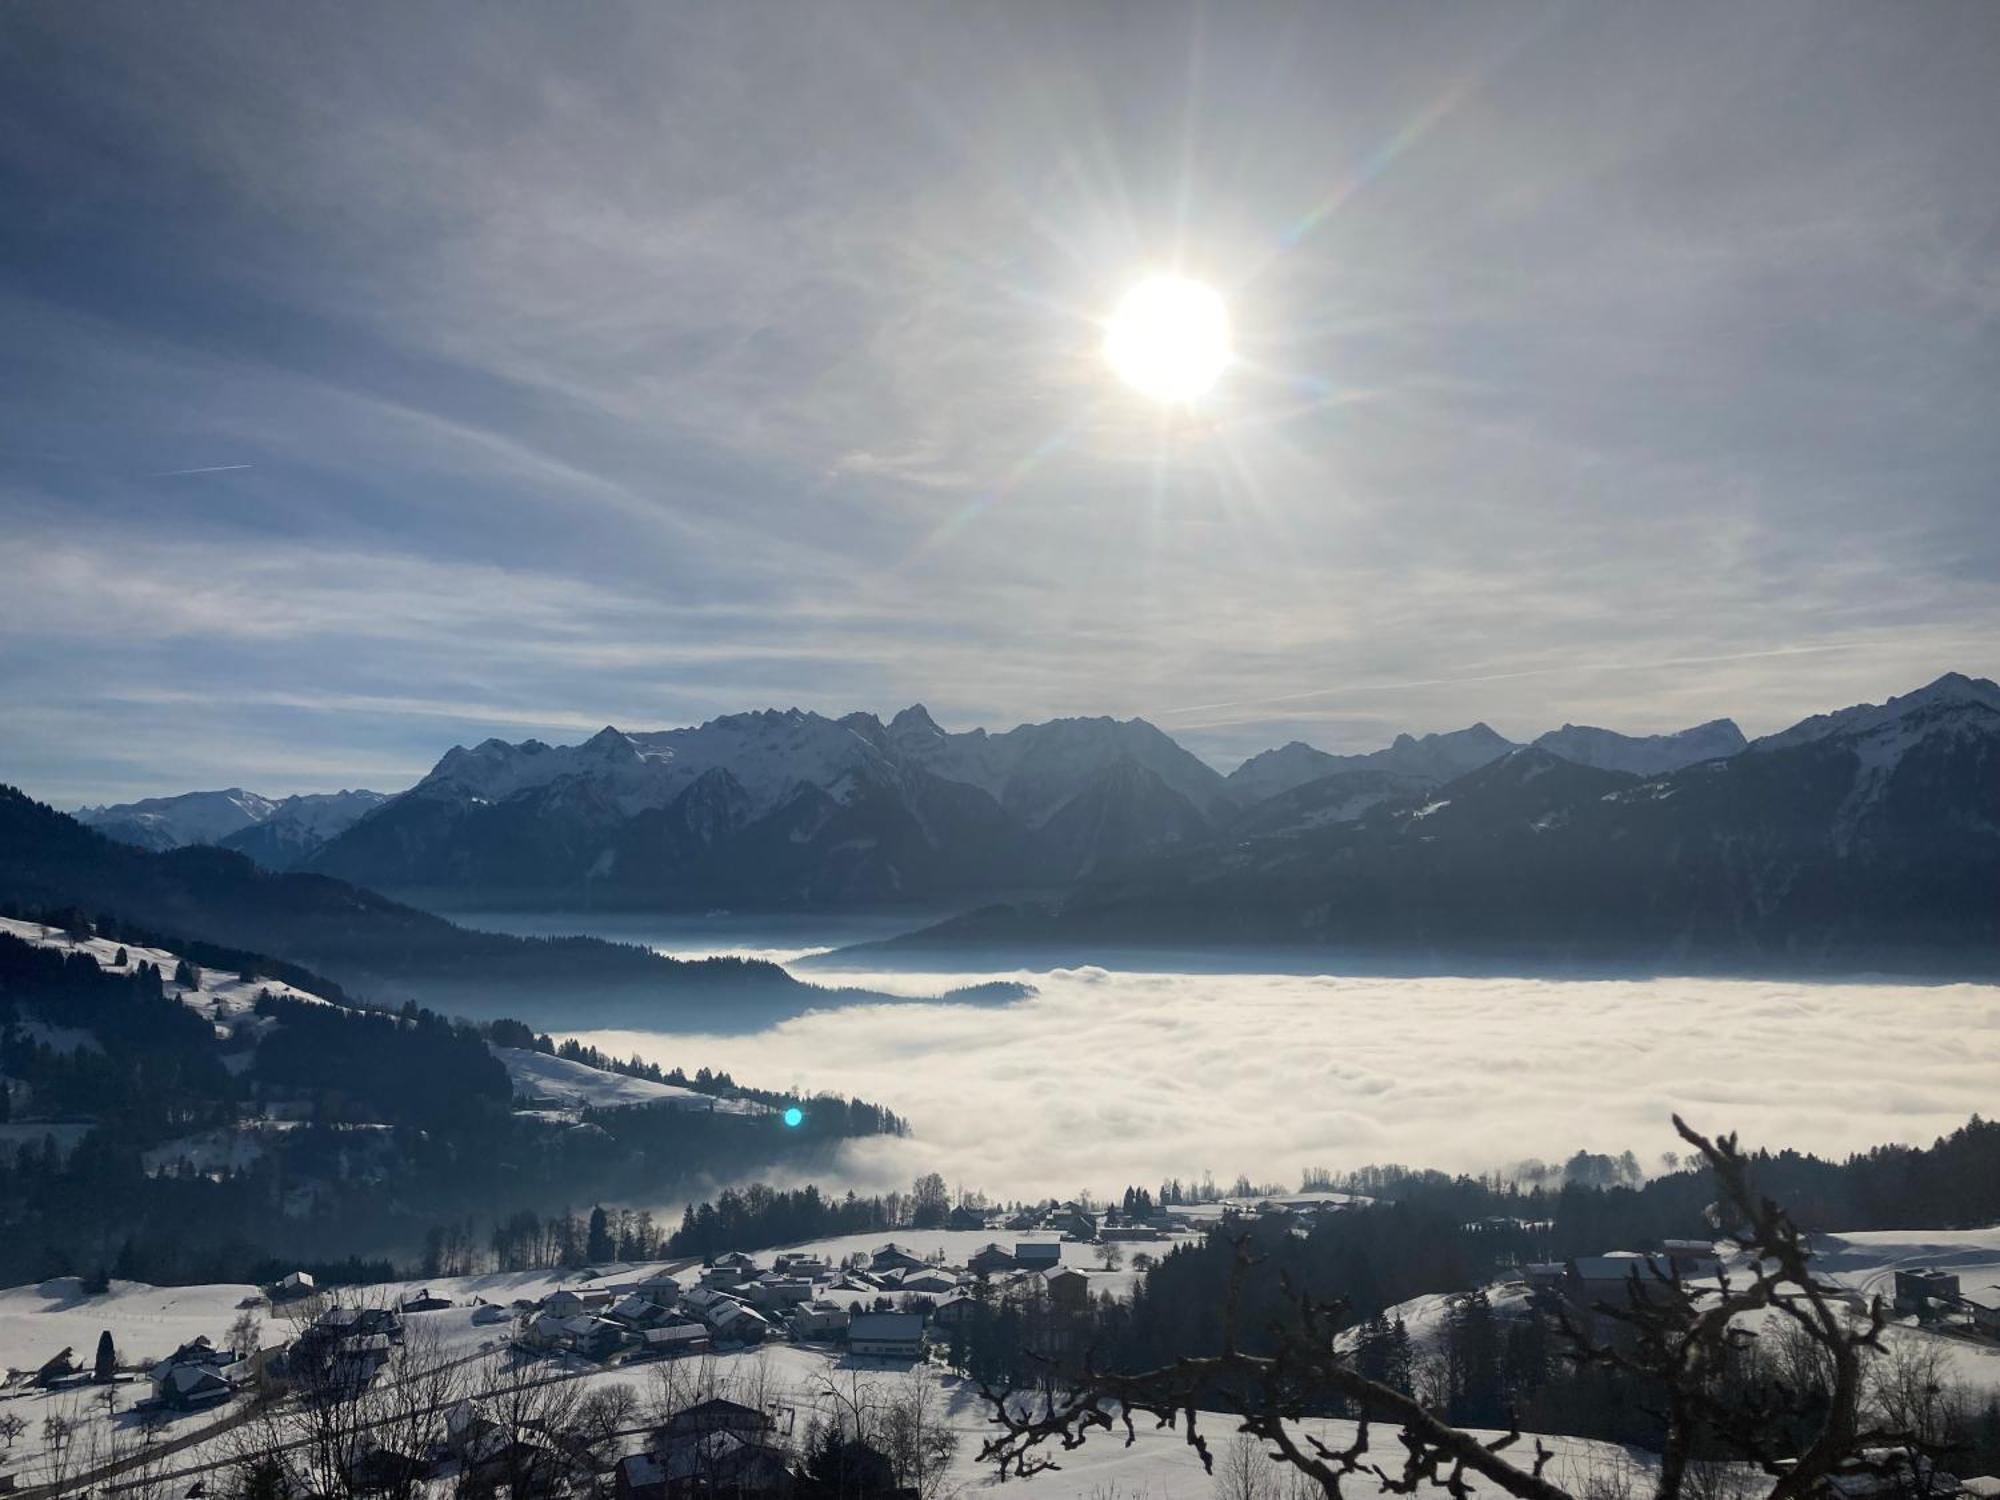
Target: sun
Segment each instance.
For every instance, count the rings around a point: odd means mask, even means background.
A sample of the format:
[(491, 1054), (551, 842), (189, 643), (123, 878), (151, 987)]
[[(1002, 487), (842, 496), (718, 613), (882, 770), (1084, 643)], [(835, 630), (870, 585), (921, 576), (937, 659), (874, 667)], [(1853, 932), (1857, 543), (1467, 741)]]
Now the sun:
[(1107, 323), (1104, 353), (1116, 373), (1133, 388), (1162, 404), (1186, 404), (1208, 392), (1231, 360), (1228, 312), (1220, 296), (1208, 285), (1182, 276), (1161, 274), (1142, 279), (1123, 296)]

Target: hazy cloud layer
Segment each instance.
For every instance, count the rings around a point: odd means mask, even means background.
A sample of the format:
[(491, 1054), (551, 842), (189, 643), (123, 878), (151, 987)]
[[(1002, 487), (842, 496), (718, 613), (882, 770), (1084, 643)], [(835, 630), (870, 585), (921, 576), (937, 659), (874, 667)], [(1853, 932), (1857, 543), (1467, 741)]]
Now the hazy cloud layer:
[[(1585, 1150), (1634, 1152), (1653, 1169), (1676, 1142), (1668, 1117), (1677, 1110), (1704, 1130), (1739, 1130), (1746, 1142), (1840, 1154), (1890, 1141), (1926, 1143), (1992, 1107), (1992, 1082), (2000, 1073), (2000, 990), (1990, 986), (1825, 985), (1693, 979), (1601, 982), (1115, 974), (1088, 969), (1029, 975), (1040, 995), (1008, 1009), (883, 1005), (812, 1015), (748, 1038), (593, 1032), (587, 1039), (621, 1056), (636, 1052), (666, 1065), (726, 1067), (746, 1082), (836, 1090), (882, 1101), (912, 1118), (914, 1140), (873, 1143), (852, 1153), (856, 1183), (889, 1187), (933, 1166), (952, 1181), (1002, 1195), (1103, 1191), (1203, 1173), (1293, 1183), (1307, 1165), (1349, 1168), (1383, 1161), (1475, 1171)], [(842, 978), (897, 993), (938, 992), (944, 976), (862, 975)], [(1884, 1076), (1882, 1050), (1894, 1040), (1894, 1076)]]
[[(952, 728), (1079, 712), (1147, 713), (1220, 764), (1296, 734), (1338, 750), (1482, 718), (1519, 737), (1570, 719), (1650, 732), (1728, 712), (1753, 732), (1958, 669), (1999, 673), (2000, 274), (2000, 22), (1984, 0), (1900, 10), (1774, 5), (1203, 6), (539, 5), (174, 8), (18, 0), (0, 42), (0, 451), (2, 775), (62, 801), (242, 780), (269, 791), (414, 776), (455, 738), (681, 722), (761, 704), (889, 710), (920, 697)], [(1096, 320), (1139, 270), (1177, 262), (1229, 296), (1243, 359), (1198, 417), (1166, 423), (1105, 373)]]

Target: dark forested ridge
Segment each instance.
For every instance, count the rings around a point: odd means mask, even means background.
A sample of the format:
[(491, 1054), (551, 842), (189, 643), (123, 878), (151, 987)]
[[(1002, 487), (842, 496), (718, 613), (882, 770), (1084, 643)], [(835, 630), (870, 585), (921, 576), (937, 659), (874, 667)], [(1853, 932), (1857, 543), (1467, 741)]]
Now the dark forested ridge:
[[(143, 961), (104, 968), (88, 953), (0, 936), (0, 1170), (0, 1284), (94, 1269), (155, 1282), (245, 1279), (281, 1256), (321, 1263), (345, 1257), (406, 1259), (445, 1222), (462, 1243), (511, 1222), (600, 1197), (663, 1194), (704, 1177), (777, 1165), (808, 1171), (849, 1135), (901, 1131), (901, 1121), (873, 1104), (712, 1086), (713, 1092), (772, 1106), (747, 1113), (648, 1107), (580, 1111), (569, 1119), (516, 1111), (510, 1078), (488, 1043), (512, 1044), (526, 1028), (516, 1022), (486, 1029), (410, 1005), (396, 1012), (357, 1010), (263, 991), (250, 1014), (221, 1027), (179, 998), (185, 981)], [(786, 1128), (775, 1111), (796, 1102), (803, 1121)]]
[(130, 927), (287, 960), (332, 979), (352, 996), (398, 1004), (411, 999), (437, 1009), (488, 1017), (511, 1012), (545, 1023), (642, 1025), (699, 1012), (706, 1029), (754, 1026), (805, 1008), (824, 992), (797, 982), (776, 965), (727, 957), (686, 963), (637, 947), (582, 937), (532, 939), (475, 931), (327, 876), (263, 871), (242, 855), (201, 845), (154, 853), (112, 840), (8, 787), (0, 787), (0, 913), (72, 908)]

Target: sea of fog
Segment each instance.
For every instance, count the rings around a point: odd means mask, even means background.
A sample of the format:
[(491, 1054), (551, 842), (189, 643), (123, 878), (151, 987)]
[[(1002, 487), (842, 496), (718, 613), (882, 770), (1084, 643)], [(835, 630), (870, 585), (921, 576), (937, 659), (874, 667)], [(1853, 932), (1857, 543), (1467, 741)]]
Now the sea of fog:
[[(1202, 1177), (1294, 1184), (1309, 1165), (1343, 1169), (1384, 1162), (1479, 1171), (1586, 1150), (1634, 1153), (1652, 1170), (1676, 1147), (1671, 1113), (1706, 1131), (1738, 1130), (1745, 1142), (1839, 1154), (1886, 1142), (1924, 1142), (2000, 1105), (2000, 986), (1697, 979), (1587, 980), (1114, 972), (1085, 967), (1047, 972), (820, 972), (813, 979), (915, 997), (998, 976), (1034, 985), (1034, 997), (1001, 1007), (900, 1003), (838, 1007), (743, 1036), (603, 1030), (576, 1034), (611, 1053), (723, 1070), (760, 1085), (854, 1094), (888, 1105), (912, 1121), (911, 1138), (864, 1142), (848, 1150), (843, 1188), (898, 1187), (927, 1169), (997, 1197), (1036, 1196)], [(655, 926), (648, 939), (664, 953), (798, 952), (826, 946), (829, 933), (803, 926), (725, 931), (712, 922), (697, 934)]]

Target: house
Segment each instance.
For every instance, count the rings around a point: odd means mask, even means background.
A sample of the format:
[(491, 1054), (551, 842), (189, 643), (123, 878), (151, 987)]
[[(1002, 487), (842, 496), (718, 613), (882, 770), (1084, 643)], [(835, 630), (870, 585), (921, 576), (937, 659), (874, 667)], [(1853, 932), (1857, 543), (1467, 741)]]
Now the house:
[(1567, 1267), (1564, 1262), (1528, 1262), (1521, 1267), (1522, 1277), (1532, 1299), (1546, 1307), (1561, 1297)]
[(449, 1309), (454, 1305), (449, 1299), (434, 1296), (427, 1287), (418, 1292), (404, 1297), (398, 1304), (398, 1311), (403, 1314), (437, 1311)]
[(724, 1300), (717, 1303), (704, 1314), (704, 1320), (715, 1339), (743, 1344), (761, 1343), (772, 1331), (772, 1325), (764, 1316), (744, 1303)]
[(955, 1276), (935, 1268), (905, 1272), (898, 1284), (898, 1291), (927, 1295), (944, 1295), (956, 1290), (959, 1282)]
[(649, 1356), (666, 1357), (703, 1352), (710, 1348), (712, 1340), (708, 1327), (696, 1322), (676, 1322), (663, 1326), (645, 1329), (637, 1335), (639, 1351)]
[(1605, 1307), (1624, 1309), (1630, 1307), (1634, 1296), (1650, 1301), (1662, 1301), (1670, 1296), (1676, 1273), (1673, 1264), (1661, 1255), (1613, 1254), (1573, 1258), (1566, 1263), (1561, 1292), (1571, 1307), (1581, 1313), (1595, 1313)]
[(659, 1325), (671, 1316), (670, 1307), (639, 1293), (633, 1292), (619, 1299), (608, 1308), (603, 1315), (629, 1327), (641, 1329)]
[(1052, 1300), (1072, 1304), (1079, 1303), (1088, 1297), (1088, 1278), (1083, 1272), (1075, 1268), (1058, 1265), (1040, 1273)]
[(541, 1350), (550, 1350), (568, 1347), (569, 1335), (565, 1320), (549, 1312), (540, 1312), (533, 1317), (522, 1332), (520, 1341), (529, 1348)]
[(793, 1306), (786, 1314), (786, 1320), (794, 1336), (802, 1340), (826, 1340), (837, 1339), (846, 1333), (850, 1316), (847, 1309), (832, 1301), (817, 1300)]
[(335, 1386), (353, 1390), (363, 1389), (372, 1382), (391, 1357), (393, 1343), (385, 1333), (351, 1335), (337, 1341), (326, 1369)]
[(274, 1304), (315, 1295), (317, 1291), (314, 1277), (307, 1272), (294, 1270), (268, 1289), (268, 1298)]
[(938, 1301), (932, 1309), (930, 1316), (933, 1324), (943, 1328), (950, 1329), (971, 1324), (979, 1306), (978, 1299), (963, 1289), (958, 1289)]
[(1075, 1210), (1059, 1217), (1053, 1227), (1061, 1231), (1064, 1239), (1086, 1243), (1095, 1242), (1098, 1232), (1098, 1225), (1094, 1216), (1081, 1210)]
[(918, 1360), (924, 1356), (924, 1318), (918, 1313), (871, 1313), (854, 1314), (849, 1323), (848, 1340), (849, 1351), (857, 1356), (892, 1359)]
[(1894, 1270), (1894, 1310), (1900, 1314), (1917, 1314), (1920, 1319), (1932, 1316), (1960, 1300), (1960, 1282), (1956, 1275), (1934, 1268), (1925, 1268)]
[(950, 1212), (945, 1226), (950, 1230), (959, 1231), (977, 1231), (986, 1228), (986, 1217), (985, 1212), (961, 1205)]
[(2000, 1300), (1991, 1300), (1980, 1298), (1962, 1298), (1959, 1305), (1969, 1314), (1973, 1325), (1977, 1330), (1990, 1336), (2000, 1337)]
[(599, 1314), (609, 1308), (612, 1299), (608, 1288), (564, 1288), (550, 1295), (543, 1303), (545, 1309), (559, 1318), (567, 1319), (587, 1314)]
[(657, 1271), (646, 1275), (637, 1281), (625, 1285), (621, 1290), (627, 1293), (641, 1295), (664, 1305), (669, 1305), (681, 1295), (683, 1288), (682, 1282), (672, 1275), (663, 1271)]
[(1003, 1227), (1013, 1233), (1031, 1232), (1041, 1227), (1041, 1215), (1034, 1210), (1024, 1210), (1011, 1216), (1004, 1221)]
[(1013, 1255), (996, 1243), (989, 1243), (968, 1258), (967, 1267), (974, 1275), (992, 1275), (1014, 1269), (1016, 1264)]
[(775, 1258), (774, 1269), (783, 1276), (804, 1278), (810, 1280), (822, 1280), (831, 1275), (832, 1268), (825, 1258), (811, 1252), (782, 1252)]
[(491, 1457), (507, 1445), (508, 1439), (504, 1429), (476, 1402), (466, 1399), (460, 1401), (446, 1412), (444, 1445), (449, 1453), (467, 1463), (472, 1464)]
[(787, 1307), (811, 1300), (815, 1284), (808, 1278), (781, 1275), (770, 1271), (743, 1286), (742, 1291), (759, 1308), (767, 1311), (780, 1311)]
[(876, 1248), (871, 1254), (869, 1270), (878, 1274), (897, 1269), (923, 1269), (927, 1263), (912, 1251), (892, 1241)]
[(1666, 1239), (1662, 1243), (1660, 1252), (1678, 1272), (1684, 1276), (1712, 1274), (1716, 1256), (1714, 1244), (1705, 1240)]
[(153, 1399), (162, 1406), (174, 1411), (191, 1411), (218, 1404), (229, 1399), (235, 1392), (235, 1386), (215, 1367), (198, 1363), (176, 1364), (168, 1362), (156, 1367), (151, 1375)]
[(691, 1437), (656, 1455), (662, 1475), (664, 1494), (671, 1500), (706, 1500), (710, 1497), (768, 1497), (772, 1500), (784, 1500), (793, 1493), (794, 1477), (788, 1457), (777, 1449), (733, 1431), (718, 1430)]
[(652, 1452), (666, 1452), (680, 1439), (691, 1435), (724, 1430), (759, 1439), (774, 1430), (776, 1424), (769, 1415), (755, 1408), (717, 1396), (676, 1412), (665, 1424), (654, 1431), (652, 1438)]
[(725, 1252), (713, 1258), (701, 1271), (701, 1280), (706, 1285), (721, 1287), (733, 1286), (756, 1275), (758, 1270), (756, 1263), (751, 1257), (740, 1252)]
[(604, 1360), (624, 1346), (628, 1332), (623, 1325), (602, 1317), (587, 1314), (564, 1320), (562, 1325), (570, 1348), (583, 1357), (599, 1361)]
[(1052, 1268), (1060, 1263), (1061, 1249), (1060, 1244), (1045, 1242), (1016, 1242), (1013, 1253), (1013, 1262), (1019, 1269), (1030, 1271), (1040, 1271)]
[(614, 1469), (613, 1488), (616, 1500), (667, 1500), (668, 1492), (665, 1465), (659, 1457), (649, 1452), (639, 1452), (620, 1459)]

